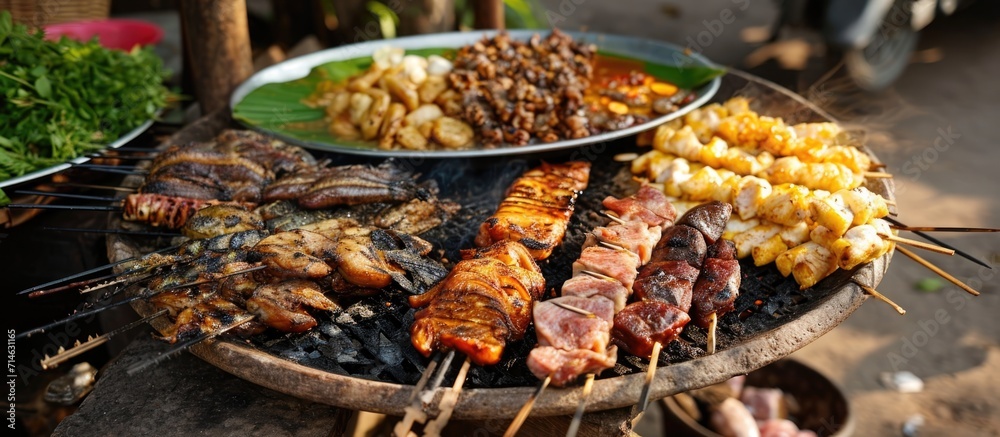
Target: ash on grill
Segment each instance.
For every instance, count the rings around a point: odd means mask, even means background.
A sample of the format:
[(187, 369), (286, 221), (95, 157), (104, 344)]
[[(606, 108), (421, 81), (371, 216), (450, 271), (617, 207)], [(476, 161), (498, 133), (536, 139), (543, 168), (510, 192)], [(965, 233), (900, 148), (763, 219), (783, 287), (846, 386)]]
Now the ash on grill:
[[(360, 299), (340, 312), (325, 317), (318, 328), (305, 335), (266, 334), (252, 338), (252, 343), (263, 350), (309, 366), (336, 373), (387, 382), (415, 384), (429, 361), (414, 350), (410, 343), (408, 327), (413, 323), (413, 317), (402, 293), (389, 293)], [(500, 165), (484, 160), (435, 162), (419, 169), (430, 179), (436, 180), (441, 190), (440, 196), (464, 206), (448, 223), (420, 235), (442, 250), (442, 258), (450, 265), (460, 259), (459, 250), (470, 246), (483, 220), (492, 214), (509, 184), (534, 162), (509, 159)], [(819, 304), (846, 282), (852, 272), (840, 272), (809, 290), (800, 291), (796, 282), (784, 277), (773, 266), (757, 267), (745, 260), (741, 265), (743, 285), (734, 311), (720, 318), (717, 336), (718, 347), (725, 349), (776, 327), (793, 314), (803, 312)], [(599, 214), (605, 196), (625, 196), (635, 191), (628, 169), (611, 159), (610, 154), (623, 152), (619, 147), (595, 158), (589, 188), (578, 198), (577, 207), (564, 241), (547, 261), (540, 263), (550, 293), (571, 276), (573, 261), (579, 256), (587, 231), (606, 223), (607, 219)], [(502, 361), (496, 366), (474, 366), (469, 372), (465, 387), (488, 388), (537, 385), (537, 381), (524, 363), (535, 342), (534, 329), (530, 327), (523, 340), (510, 343)], [(665, 347), (659, 359), (664, 363), (676, 363), (702, 356), (707, 332), (691, 324), (678, 340)], [(601, 374), (605, 378), (646, 371), (647, 362), (623, 353), (614, 368)]]

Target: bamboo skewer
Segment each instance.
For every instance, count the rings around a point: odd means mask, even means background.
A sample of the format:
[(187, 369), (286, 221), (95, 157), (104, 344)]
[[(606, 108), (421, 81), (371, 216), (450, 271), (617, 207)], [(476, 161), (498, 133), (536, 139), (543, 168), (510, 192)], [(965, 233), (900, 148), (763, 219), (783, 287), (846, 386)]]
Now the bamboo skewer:
[(566, 437), (575, 437), (582, 422), (583, 415), (585, 411), (586, 402), (591, 392), (595, 378), (595, 374), (591, 373), (587, 374), (581, 394), (581, 398), (567, 431)]
[(56, 227), (43, 227), (42, 230), (50, 231), (63, 232), (93, 233), (106, 234), (143, 236), (158, 237), (177, 237), (182, 235), (180, 233), (160, 232), (134, 231), (115, 229), (94, 229), (78, 228)]
[(503, 437), (514, 437), (525, 421), (533, 407), (536, 400), (551, 382), (552, 375), (548, 375), (542, 380), (540, 384), (519, 411), (503, 435)]
[(121, 192), (135, 192), (138, 188), (130, 187), (109, 186), (90, 184), (75, 183), (69, 182), (65, 182), (51, 185), (54, 187), (67, 187), (89, 189), (103, 190), (107, 190)]
[(884, 239), (900, 244), (904, 244), (938, 253), (949, 255), (955, 255), (955, 250), (935, 245), (897, 236), (890, 234), (884, 234), (880, 233), (879, 236)]
[(853, 282), (867, 293), (873, 297), (889, 305), (895, 309), (897, 313), (901, 315), (905, 315), (906, 311), (900, 306), (879, 292), (874, 288), (861, 283), (856, 281)]
[(95, 206), (73, 205), (34, 204), (12, 204), (14, 203), (6, 205), (7, 208), (22, 209), (44, 209), (59, 210), (82, 211), (94, 211), (115, 212), (123, 210), (121, 206), (105, 206), (101, 205)]
[(897, 246), (896, 249), (897, 250), (935, 273), (971, 294), (977, 296), (981, 293), (967, 285), (953, 276), (921, 257), (909, 250), (903, 247)]
[(709, 326), (708, 330), (707, 339), (706, 352), (711, 355), (715, 353), (716, 349), (716, 338), (718, 319), (717, 313), (712, 313), (709, 317)]
[(601, 213), (613, 221), (622, 225), (626, 225), (628, 223), (610, 212), (608, 211), (604, 211)]
[(862, 173), (865, 178), (879, 179), (877, 178), (893, 178), (893, 175), (891, 173), (883, 172), (877, 172), (867, 171)]
[[(932, 243), (951, 249), (955, 250), (955, 254), (967, 259), (979, 265), (992, 270), (992, 266), (961, 250), (920, 231), (911, 231), (915, 234), (923, 238)], [(890, 217), (886, 217), (883, 219), (894, 225), (905, 226), (902, 222)]]
[(961, 232), (976, 233), (985, 232), (989, 233), (996, 232), (1000, 232), (1000, 228), (987, 228), (965, 227), (944, 227), (922, 226), (914, 226), (892, 225), (891, 227), (898, 230), (916, 232), (920, 231), (931, 232)]
[(262, 265), (218, 276), (210, 280), (200, 280), (155, 290), (151, 290), (147, 293), (141, 293), (107, 305), (78, 312), (40, 327), (18, 333), (14, 338), (25, 338), (37, 333), (43, 332), (48, 329), (85, 317), (101, 312), (108, 309), (126, 304), (141, 299), (145, 299), (166, 291), (198, 285), (219, 280), (228, 277), (260, 270), (266, 268), (267, 266)]
[(117, 277), (121, 275), (115, 273), (110, 274), (86, 280), (71, 283), (58, 287), (47, 289), (34, 291), (28, 294), (28, 298), (34, 298), (67, 290), (88, 285), (108, 279)]
[[(427, 416), (422, 407), (422, 392), (432, 392), (437, 389), (447, 372), (456, 353), (455, 350), (450, 350), (440, 362), (432, 360), (423, 373), (420, 379), (409, 397), (410, 405), (404, 408), (405, 413), (403, 418), (394, 426), (393, 435), (397, 437), (407, 437), (412, 435), (411, 429), (414, 423), (425, 423)], [(430, 379), (430, 386), (425, 386)], [(429, 378), (434, 375), (433, 381)]]
[(77, 164), (72, 166), (72, 168), (84, 169), (100, 171), (115, 171), (128, 172), (132, 174), (143, 175), (148, 174), (148, 171), (136, 169), (131, 166), (123, 166), (99, 164), (86, 163), (84, 164)]
[(637, 422), (648, 406), (651, 389), (651, 385), (654, 379), (658, 364), (658, 359), (663, 345), (659, 342), (654, 343), (652, 352), (650, 357), (643, 388), (641, 393), (634, 420)]
[(192, 339), (176, 345), (170, 349), (161, 353), (149, 360), (144, 360), (136, 363), (127, 368), (126, 373), (130, 376), (149, 367), (160, 363), (198, 343), (216, 337), (240, 326), (256, 318), (256, 315), (250, 315), (242, 320), (213, 332), (203, 334)]
[(575, 313), (582, 316), (589, 318), (593, 318), (598, 317), (593, 313), (581, 308), (560, 302), (555, 302), (551, 302), (558, 307)]
[(439, 437), (441, 432), (448, 423), (456, 405), (468, 372), (471, 366), (471, 359), (467, 356), (461, 367), (454, 383), (450, 390), (443, 394), (439, 407), (439, 414), (435, 419), (428, 423), (424, 430), (424, 437)]
[(591, 276), (598, 279), (613, 281), (617, 281), (617, 280), (609, 276), (600, 273), (587, 270), (581, 270), (580, 272)]
[(116, 335), (130, 330), (152, 320), (168, 313), (168, 309), (163, 309), (148, 316), (130, 323), (97, 337), (92, 337), (82, 344), (78, 340), (75, 345), (69, 349), (65, 349), (61, 348), (56, 354), (50, 357), (46, 355), (40, 362), (43, 369), (48, 370), (69, 359), (77, 356), (107, 342), (112, 337)]
[[(54, 285), (86, 276), (110, 268), (130, 262), (141, 260), (141, 257), (131, 257), (112, 263), (97, 267), (78, 273), (69, 276), (44, 283), (18, 292), (17, 295), (27, 294)], [(180, 246), (172, 246), (166, 248), (160, 249), (152, 252), (148, 255), (161, 253), (177, 249)]]
[[(505, 433), (505, 437), (513, 436), (523, 424), (533, 407), (535, 400), (551, 382), (552, 375), (547, 375), (540, 384), (519, 411)], [(598, 315), (584, 309), (560, 302), (551, 301), (551, 303), (561, 308), (587, 318), (594, 318)], [(588, 374), (588, 380), (591, 380), (596, 376), (593, 374)]]
[(66, 198), (82, 200), (104, 201), (111, 202), (120, 201), (120, 199), (108, 196), (98, 196), (74, 194), (70, 193), (53, 192), (33, 190), (19, 190), (14, 192), (14, 194), (40, 196), (62, 198)]

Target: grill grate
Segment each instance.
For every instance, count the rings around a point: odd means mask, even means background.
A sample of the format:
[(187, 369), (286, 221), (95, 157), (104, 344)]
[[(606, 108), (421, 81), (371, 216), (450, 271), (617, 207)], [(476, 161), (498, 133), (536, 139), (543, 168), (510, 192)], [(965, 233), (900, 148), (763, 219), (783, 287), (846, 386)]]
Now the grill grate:
[[(402, 293), (397, 291), (359, 299), (338, 314), (321, 315), (322, 325), (306, 334), (265, 333), (250, 340), (253, 345), (269, 353), (329, 372), (386, 382), (415, 384), (429, 361), (411, 347), (408, 330), (414, 318)], [(420, 236), (435, 244), (444, 262), (450, 266), (459, 258), (459, 250), (473, 247), (472, 241), (482, 221), (494, 212), (508, 185), (524, 171), (540, 162), (536, 160), (519, 159), (489, 160), (452, 160), (424, 163), (401, 161), (436, 182), (441, 190), (440, 196), (463, 205), (462, 210), (447, 223)], [(717, 343), (722, 350), (764, 333), (819, 304), (850, 278), (852, 272), (839, 271), (807, 292), (801, 292), (793, 279), (782, 277), (774, 266), (757, 267), (745, 260), (741, 264), (743, 275), (741, 294), (735, 303), (736, 310), (720, 319)], [(579, 256), (585, 233), (608, 222), (598, 212), (602, 209), (601, 202), (607, 195), (622, 196), (634, 192), (635, 187), (626, 164), (613, 162), (612, 154), (635, 150), (634, 146), (614, 143), (609, 148), (599, 144), (590, 150), (595, 157), (589, 187), (580, 197), (563, 245), (555, 250), (549, 260), (540, 264), (550, 292), (558, 289), (571, 273), (571, 264)], [(469, 372), (465, 387), (488, 388), (537, 385), (537, 381), (524, 363), (535, 342), (534, 330), (530, 327), (524, 339), (509, 344), (499, 365), (487, 367), (474, 366)], [(690, 360), (704, 354), (706, 331), (690, 324), (679, 340), (665, 347), (660, 358), (662, 365)], [(615, 368), (603, 373), (604, 378), (646, 371), (646, 361), (622, 353)], [(550, 162), (566, 161), (575, 157), (556, 156)]]

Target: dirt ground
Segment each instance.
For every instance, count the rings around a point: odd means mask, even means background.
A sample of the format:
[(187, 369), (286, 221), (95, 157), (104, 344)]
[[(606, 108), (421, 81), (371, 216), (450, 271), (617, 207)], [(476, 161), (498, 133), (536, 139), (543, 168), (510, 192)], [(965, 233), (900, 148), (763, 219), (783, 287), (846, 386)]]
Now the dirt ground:
[[(788, 70), (771, 60), (748, 70), (781, 83), (810, 97), (823, 96), (819, 103), (844, 122), (866, 128), (870, 146), (895, 176), (900, 220), (912, 225), (1000, 227), (1000, 86), (1000, 4), (981, 1), (951, 17), (938, 20), (922, 32), (918, 55), (899, 81), (886, 92), (872, 94), (859, 91), (838, 76), (816, 83), (830, 63), (819, 59), (814, 42), (785, 44), (777, 53), (787, 54), (798, 49), (814, 52), (803, 71)], [(992, 264), (997, 270), (986, 269), (960, 258), (927, 253), (926, 258), (982, 292), (974, 298), (950, 284), (934, 292), (917, 291), (916, 282), (937, 276), (898, 253), (878, 289), (908, 311), (900, 317), (890, 307), (872, 299), (834, 331), (795, 353), (794, 357), (816, 367), (845, 388), (851, 400), (858, 435), (900, 435), (903, 422), (917, 414), (925, 419), (919, 435), (1000, 435), (1000, 318), (993, 313), (1000, 309), (1000, 234), (937, 234), (941, 238)], [(571, 12), (560, 0), (545, 0), (552, 20), (567, 30), (585, 26), (590, 30), (645, 36), (689, 45), (687, 38), (707, 29), (706, 23), (730, 8), (737, 18), (703, 49), (705, 54), (723, 64), (746, 69), (745, 59), (762, 46), (744, 42), (742, 38), (775, 21), (775, 3), (728, 0), (673, 2), (626, 0), (583, 3)], [(923, 392), (906, 394), (887, 389), (878, 381), (881, 373), (906, 370), (924, 379)]]

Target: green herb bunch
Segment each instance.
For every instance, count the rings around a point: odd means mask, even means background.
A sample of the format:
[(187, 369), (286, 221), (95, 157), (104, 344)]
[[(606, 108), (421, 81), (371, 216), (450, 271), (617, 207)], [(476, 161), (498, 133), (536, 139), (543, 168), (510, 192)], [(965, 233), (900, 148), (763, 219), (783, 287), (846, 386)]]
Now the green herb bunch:
[(0, 12), (0, 181), (54, 165), (101, 148), (150, 119), (167, 104), (170, 93), (163, 84), (167, 74), (163, 69), (161, 60), (148, 48), (136, 48), (129, 52), (104, 48), (95, 40), (80, 42), (63, 37), (58, 41), (45, 41), (42, 31), (30, 32), (26, 26), (14, 24), (8, 11)]

